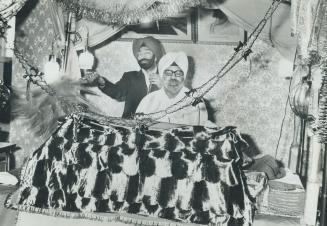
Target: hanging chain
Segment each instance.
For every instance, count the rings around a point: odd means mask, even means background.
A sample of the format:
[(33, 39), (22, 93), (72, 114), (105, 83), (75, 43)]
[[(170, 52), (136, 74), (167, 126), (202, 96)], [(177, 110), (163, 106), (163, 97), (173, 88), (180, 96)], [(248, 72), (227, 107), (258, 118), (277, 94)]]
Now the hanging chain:
[(14, 48), (13, 50), (16, 57), (26, 73), (22, 76), (30, 82), (38, 86), (47, 93), (52, 96), (54, 96), (56, 93), (54, 89), (50, 86), (47, 83), (43, 78), (43, 72), (39, 71), (39, 69), (38, 68), (31, 65), (24, 56), (18, 49), (16, 45), (17, 44), (14, 44)]
[(176, 112), (188, 106), (198, 104), (205, 94), (206, 94), (217, 84), (219, 80), (227, 74), (236, 64), (240, 62), (243, 58), (246, 59), (252, 51), (251, 48), (259, 36), (267, 22), (272, 16), (275, 11), (281, 2), (280, 0), (274, 0), (271, 5), (266, 12), (264, 17), (258, 24), (250, 35), (249, 35), (247, 43), (239, 42), (239, 45), (234, 49), (235, 51), (224, 66), (220, 69), (216, 75), (210, 78), (207, 82), (200, 86), (187, 92), (185, 96), (180, 100), (174, 104), (163, 110), (147, 114), (135, 114), (135, 119), (141, 123), (148, 124), (152, 122), (160, 119), (164, 117), (169, 114)]
[[(245, 60), (252, 51), (251, 48), (269, 19), (277, 8), (281, 1), (282, 0), (274, 0), (265, 14), (264, 18), (260, 21), (251, 34), (250, 34), (246, 43), (239, 42), (239, 45), (234, 49), (235, 51), (224, 66), (212, 77), (204, 84), (194, 89), (192, 89), (180, 100), (164, 110), (147, 114), (135, 114), (135, 118), (138, 124), (148, 125), (152, 122), (160, 119), (169, 114), (171, 114), (191, 105), (196, 105), (201, 102), (203, 96), (209, 92), (218, 82), (222, 78), (238, 63), (244, 58)], [(36, 67), (35, 67), (28, 62), (24, 56), (18, 49), (15, 44), (13, 50), (15, 55), (25, 71), (25, 75), (23, 77), (28, 80), (29, 83), (32, 83), (38, 86), (48, 94), (57, 98), (62, 105), (72, 105), (63, 97), (59, 97), (56, 92), (43, 78), (43, 73)], [(77, 112), (82, 112), (86, 110), (80, 104), (75, 104), (75, 108)]]
[(41, 88), (44, 92), (53, 97), (56, 98), (60, 105), (64, 108), (68, 107), (69, 105), (69, 109), (73, 109), (73, 112), (69, 112), (72, 113), (77, 113), (84, 112), (87, 110), (85, 106), (83, 106), (80, 104), (76, 103), (72, 103), (68, 98), (58, 95), (54, 89), (43, 79), (43, 72), (39, 71), (39, 69), (30, 64), (21, 52), (20, 52), (15, 43), (13, 51), (16, 57), (21, 65), (25, 71), (25, 73), (23, 77), (28, 80), (28, 84), (32, 83), (33, 84)]

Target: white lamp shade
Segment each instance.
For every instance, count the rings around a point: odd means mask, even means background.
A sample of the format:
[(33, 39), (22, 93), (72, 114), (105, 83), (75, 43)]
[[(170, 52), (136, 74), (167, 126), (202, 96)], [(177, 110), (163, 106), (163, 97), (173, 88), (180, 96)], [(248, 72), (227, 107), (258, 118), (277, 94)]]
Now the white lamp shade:
[(60, 67), (58, 63), (56, 61), (54, 57), (51, 58), (44, 66), (44, 79), (48, 84), (53, 83), (59, 80), (60, 78)]
[(93, 68), (94, 60), (94, 56), (88, 51), (84, 51), (86, 52), (81, 53), (79, 57), (79, 61), (80, 69), (89, 70), (91, 70)]

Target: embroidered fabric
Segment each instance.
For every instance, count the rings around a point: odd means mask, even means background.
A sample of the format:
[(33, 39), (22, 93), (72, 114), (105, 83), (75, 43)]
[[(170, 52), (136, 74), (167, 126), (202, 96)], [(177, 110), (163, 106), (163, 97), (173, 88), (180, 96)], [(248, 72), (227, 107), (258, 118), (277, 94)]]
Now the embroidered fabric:
[(161, 129), (143, 128), (138, 126), (130, 127), (123, 123), (101, 123), (101, 117), (85, 113), (70, 116), (59, 126), (57, 130), (45, 143), (31, 155), (22, 172), (19, 200), (20, 208), (27, 210), (40, 209), (52, 211), (60, 210), (71, 211), (66, 214), (97, 212), (129, 213), (175, 220), (179, 222), (222, 225), (252, 225), (253, 206), (252, 199), (245, 187), (245, 177), (241, 169), (242, 160), (240, 151), (244, 142), (233, 126), (220, 129), (197, 126), (184, 126), (177, 128)]

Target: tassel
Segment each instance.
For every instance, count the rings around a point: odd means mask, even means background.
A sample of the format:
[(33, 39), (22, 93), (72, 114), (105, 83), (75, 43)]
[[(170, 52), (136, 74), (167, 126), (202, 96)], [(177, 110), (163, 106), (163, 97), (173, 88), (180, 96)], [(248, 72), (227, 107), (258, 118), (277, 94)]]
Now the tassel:
[(30, 101), (30, 97), (31, 99), (30, 95), (31, 97), (30, 90), (31, 79), (30, 78), (27, 82), (26, 89), (26, 100), (29, 101)]

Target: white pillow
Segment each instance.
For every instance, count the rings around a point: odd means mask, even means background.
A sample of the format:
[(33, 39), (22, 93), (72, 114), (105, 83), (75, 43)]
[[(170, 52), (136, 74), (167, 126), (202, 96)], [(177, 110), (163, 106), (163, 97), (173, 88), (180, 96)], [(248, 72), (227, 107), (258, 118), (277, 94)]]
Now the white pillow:
[(0, 172), (0, 184), (15, 185), (18, 183), (18, 179), (14, 176), (7, 172)]

